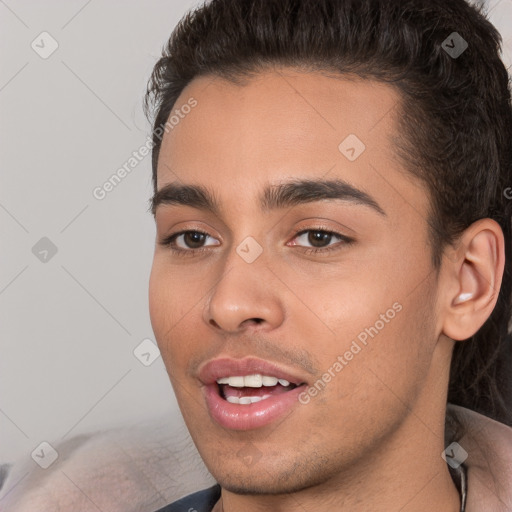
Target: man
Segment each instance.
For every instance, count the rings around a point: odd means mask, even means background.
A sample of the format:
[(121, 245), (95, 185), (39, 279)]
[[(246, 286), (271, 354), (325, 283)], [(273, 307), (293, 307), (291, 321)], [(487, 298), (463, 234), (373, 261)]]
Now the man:
[[(469, 407), (505, 423), (496, 426), (501, 444), (490, 457), (497, 461), (512, 437), (502, 361), (511, 309), (511, 202), (506, 192), (512, 181), (512, 115), (507, 73), (499, 57), (499, 35), (489, 22), (464, 0), (213, 0), (181, 20), (154, 71), (146, 100), (156, 107), (153, 137), (154, 213), (158, 230), (150, 287), (150, 309), (153, 328), (182, 413), (199, 453), (219, 485), (162, 509), (209, 511), (411, 511), (508, 510), (512, 507), (509, 458), (492, 468), (509, 472), (504, 485), (482, 485), (482, 473), (466, 471), (478, 450)], [(447, 411), (447, 402), (465, 407)], [(489, 469), (491, 483), (500, 479)]]

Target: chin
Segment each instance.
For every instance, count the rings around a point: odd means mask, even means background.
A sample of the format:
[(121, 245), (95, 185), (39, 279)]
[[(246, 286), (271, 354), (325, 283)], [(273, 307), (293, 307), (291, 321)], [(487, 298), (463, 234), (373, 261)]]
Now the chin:
[(211, 473), (222, 488), (234, 494), (243, 495), (280, 495), (292, 493), (297, 493), (324, 483), (328, 478), (317, 464), (313, 467), (297, 463), (292, 464), (292, 467), (288, 469), (283, 468), (279, 470), (265, 469), (264, 462), (261, 461), (246, 470), (234, 469), (228, 473), (222, 470), (227, 466), (212, 469)]

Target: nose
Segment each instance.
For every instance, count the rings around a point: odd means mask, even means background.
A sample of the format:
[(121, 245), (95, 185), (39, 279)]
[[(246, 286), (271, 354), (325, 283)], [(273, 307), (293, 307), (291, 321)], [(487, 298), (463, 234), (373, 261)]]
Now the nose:
[(237, 333), (249, 328), (267, 331), (277, 328), (282, 324), (285, 314), (279, 287), (279, 281), (272, 279), (273, 275), (266, 267), (262, 258), (250, 263), (245, 262), (234, 250), (226, 262), (222, 274), (212, 289), (204, 310), (204, 320), (215, 329), (228, 333)]

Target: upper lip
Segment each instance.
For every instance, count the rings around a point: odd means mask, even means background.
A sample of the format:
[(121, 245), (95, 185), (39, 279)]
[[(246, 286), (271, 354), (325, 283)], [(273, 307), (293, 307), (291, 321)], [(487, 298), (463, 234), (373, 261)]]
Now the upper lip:
[(226, 357), (211, 360), (203, 364), (200, 369), (198, 375), (203, 384), (212, 384), (220, 378), (234, 376), (244, 376), (258, 374), (277, 377), (279, 379), (284, 379), (298, 386), (307, 382), (301, 376), (275, 363), (256, 358), (233, 359)]

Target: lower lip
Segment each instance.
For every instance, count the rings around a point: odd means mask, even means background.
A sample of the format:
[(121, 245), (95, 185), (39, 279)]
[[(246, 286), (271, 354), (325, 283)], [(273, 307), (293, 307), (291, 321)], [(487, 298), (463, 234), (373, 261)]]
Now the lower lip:
[(299, 404), (298, 398), (300, 394), (306, 387), (305, 385), (299, 386), (288, 392), (273, 396), (255, 403), (246, 405), (232, 404), (221, 397), (219, 393), (217, 384), (211, 384), (203, 387), (206, 403), (211, 417), (220, 425), (225, 428), (233, 430), (248, 430), (260, 428), (265, 426), (280, 418)]

